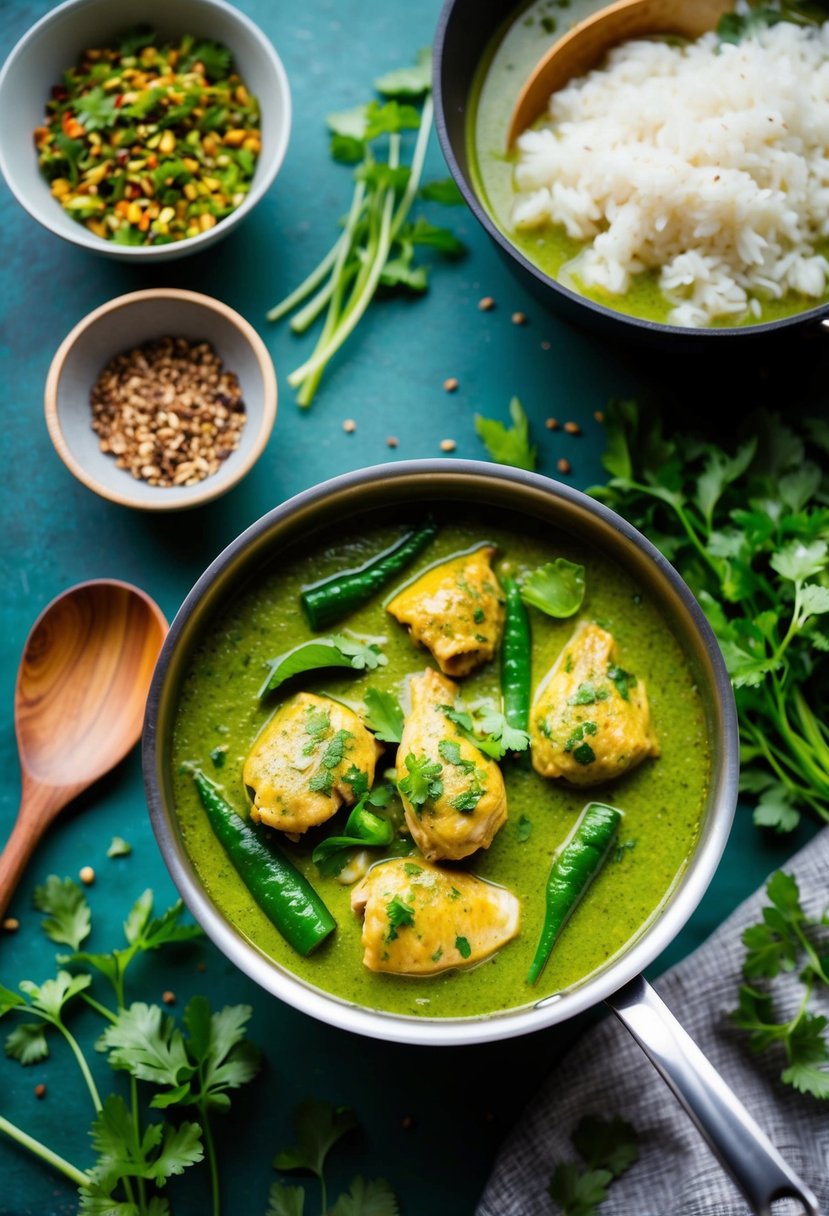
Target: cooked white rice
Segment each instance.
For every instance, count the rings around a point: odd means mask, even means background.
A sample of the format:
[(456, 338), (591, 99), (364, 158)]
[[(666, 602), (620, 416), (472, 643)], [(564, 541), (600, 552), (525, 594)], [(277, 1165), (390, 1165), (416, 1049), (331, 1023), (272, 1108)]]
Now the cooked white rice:
[(829, 262), (815, 248), (829, 233), (829, 26), (801, 27), (783, 21), (735, 45), (719, 43), (714, 32), (685, 47), (649, 40), (632, 41), (612, 50), (605, 64), (553, 95), (544, 127), (521, 134), (515, 176), (517, 192), (512, 220), (523, 229), (559, 223), (571, 237), (590, 243), (568, 269), (584, 287), (621, 295), (629, 290), (632, 274), (658, 268), (660, 288), (671, 304), (670, 323), (685, 327), (704, 327), (717, 317), (731, 322), (760, 314), (760, 299), (782, 297), (791, 292), (818, 299), (827, 289)]

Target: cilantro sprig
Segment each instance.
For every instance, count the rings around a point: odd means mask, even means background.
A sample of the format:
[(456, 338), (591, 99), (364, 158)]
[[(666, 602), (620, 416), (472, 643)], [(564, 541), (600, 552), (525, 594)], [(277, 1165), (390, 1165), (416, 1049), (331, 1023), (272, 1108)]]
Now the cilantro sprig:
[[(757, 1053), (776, 1048), (783, 1053), (787, 1066), (781, 1071), (781, 1079), (799, 1091), (820, 1099), (829, 1099), (829, 1042), (826, 1035), (827, 1018), (812, 1011), (812, 997), (817, 987), (829, 988), (829, 937), (820, 929), (829, 923), (829, 910), (819, 920), (807, 915), (802, 906), (797, 881), (790, 875), (778, 870), (765, 886), (769, 902), (762, 910), (762, 920), (746, 929), (741, 937), (746, 950), (742, 971), (746, 982), (740, 986), (738, 1007), (730, 1014), (736, 1025), (747, 1033), (750, 1047)], [(774, 987), (770, 982), (783, 974), (796, 972), (802, 988), (796, 1008), (790, 1017), (776, 1016)]]
[[(331, 156), (338, 162), (353, 165), (354, 189), (349, 210), (342, 224), (343, 232), (320, 263), (296, 289), (266, 314), (271, 322), (293, 313), (290, 325), (293, 332), (302, 334), (325, 312), (321, 331), (312, 355), (287, 377), (301, 407), (311, 405), (325, 368), (354, 330), (379, 290), (401, 290), (420, 295), (428, 286), (428, 267), (415, 261), (418, 250), (428, 248), (450, 259), (460, 256), (466, 248), (449, 230), (432, 224), (422, 215), (410, 221), (410, 212), (416, 198), (449, 205), (462, 201), (459, 192), (442, 182), (420, 188), (425, 158), (432, 125), (431, 54), (428, 49), (421, 51), (414, 66), (390, 72), (375, 81), (374, 86), (381, 99), (373, 98), (366, 104), (327, 116)], [(405, 163), (408, 131), (416, 134), (409, 163)]]
[(754, 815), (756, 824), (786, 833), (796, 827), (804, 806), (829, 822), (829, 730), (824, 709), (829, 693), (829, 630), (824, 621), (829, 608), (829, 481), (825, 471), (829, 430), (822, 422), (807, 422), (795, 428), (767, 411), (746, 420), (744, 437), (729, 450), (685, 434), (666, 432), (660, 418), (629, 401), (612, 404), (608, 412), (608, 447), (603, 460), (611, 476), (608, 484), (590, 492), (619, 510), (660, 548), (694, 590), (717, 636), (734, 686), (740, 727), (743, 790), (760, 796)]
[[(85, 1216), (122, 1213), (132, 1216), (169, 1216), (169, 1204), (161, 1192), (168, 1180), (207, 1159), (212, 1192), (211, 1215), (220, 1216), (220, 1198), (217, 1154), (211, 1127), (212, 1115), (230, 1107), (229, 1092), (249, 1082), (258, 1070), (258, 1052), (245, 1037), (250, 1008), (237, 1005), (213, 1012), (205, 997), (195, 996), (185, 1008), (182, 1027), (158, 1005), (126, 1000), (126, 979), (132, 963), (143, 954), (203, 936), (198, 926), (182, 923), (183, 906), (180, 901), (159, 916), (154, 916), (152, 891), (145, 891), (129, 910), (123, 927), (125, 943), (107, 952), (95, 953), (80, 949), (93, 930), (91, 911), (83, 890), (72, 880), (51, 876), (35, 892), (35, 906), (46, 915), (41, 925), (48, 939), (73, 951), (57, 955), (57, 975), (40, 983), (22, 979), (17, 992), (0, 984), (0, 1015), (24, 1015), (28, 1020), (18, 1023), (5, 1038), (5, 1053), (25, 1066), (45, 1060), (50, 1052), (48, 1036), (57, 1034), (65, 1041), (79, 1068), (92, 1107), (91, 1142), (97, 1156), (93, 1165), (84, 1171), (0, 1114), (0, 1130), (64, 1175), (79, 1189), (79, 1212)], [(115, 1092), (102, 1097), (89, 1062), (69, 1026), (72, 1007), (82, 1000), (104, 1020), (105, 1028), (98, 1044), (113, 1069), (128, 1072), (130, 1079), (128, 1100)], [(97, 977), (107, 981), (116, 1000), (110, 1008), (92, 990)], [(140, 1101), (139, 1080), (152, 1089), (149, 1118)], [(183, 1120), (179, 1113), (188, 1106), (195, 1117)]]
[(319, 638), (301, 644), (271, 662), (268, 676), (258, 695), (264, 697), (295, 676), (314, 670), (337, 668), (349, 668), (358, 672), (371, 671), (387, 664), (387, 659), (376, 640), (367, 640), (344, 634), (336, 634), (326, 638)]
[(491, 459), (496, 462), (531, 471), (535, 471), (537, 464), (537, 448), (531, 441), (528, 418), (519, 399), (514, 396), (510, 402), (509, 408), (512, 426), (507, 426), (499, 420), (485, 418), (480, 415), (475, 415), (475, 429), (484, 444)]
[[(398, 1216), (399, 1210), (397, 1200), (388, 1182), (381, 1178), (368, 1181), (359, 1176), (353, 1179), (347, 1192), (343, 1193), (333, 1206), (329, 1208), (326, 1170), (327, 1158), (332, 1149), (358, 1127), (356, 1115), (350, 1108), (315, 1100), (306, 1100), (295, 1109), (293, 1122), (296, 1144), (277, 1153), (272, 1163), (279, 1172), (303, 1171), (313, 1174), (320, 1182), (320, 1210), (330, 1216)], [(304, 1216), (306, 1193), (302, 1186), (287, 1186), (280, 1181), (271, 1185), (266, 1216)]]
[(490, 704), (484, 703), (477, 708), (475, 714), (456, 705), (441, 705), (437, 707), (460, 731), (464, 737), (486, 755), (495, 760), (500, 760), (509, 752), (521, 752), (529, 747), (529, 736), (527, 732), (509, 725), (504, 714), (493, 708)]
[(609, 1119), (588, 1115), (581, 1119), (572, 1133), (571, 1141), (585, 1164), (570, 1160), (557, 1164), (547, 1191), (563, 1216), (596, 1216), (600, 1205), (607, 1197), (609, 1186), (638, 1160), (638, 1149), (635, 1131), (631, 1124), (618, 1116)]

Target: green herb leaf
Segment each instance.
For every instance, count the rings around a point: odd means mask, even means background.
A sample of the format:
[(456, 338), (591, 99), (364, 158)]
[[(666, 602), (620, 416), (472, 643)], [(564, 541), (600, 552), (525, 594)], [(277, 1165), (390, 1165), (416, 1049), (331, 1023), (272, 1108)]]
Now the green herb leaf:
[(430, 801), (434, 801), (443, 794), (443, 782), (439, 779), (444, 767), (438, 762), (429, 760), (427, 756), (416, 757), (413, 753), (409, 753), (404, 760), (408, 774), (398, 782), (398, 788), (416, 808)]
[(573, 615), (581, 608), (585, 593), (585, 569), (583, 565), (571, 562), (563, 558), (557, 558), (534, 571), (522, 580), (520, 587), (521, 598), (526, 603), (555, 618), (564, 619)]
[(336, 1107), (331, 1104), (309, 1099), (298, 1106), (295, 1113), (293, 1123), (297, 1143), (294, 1147), (281, 1151), (275, 1158), (273, 1164), (279, 1170), (307, 1169), (321, 1178), (326, 1157), (331, 1149), (340, 1139), (357, 1126), (356, 1116), (352, 1110), (346, 1107)]
[(195, 43), (188, 55), (180, 66), (180, 70), (185, 72), (192, 70), (199, 62), (204, 69), (205, 76), (213, 83), (224, 80), (229, 74), (232, 66), (232, 57), (230, 52), (225, 46), (210, 40), (202, 40)]
[(399, 1207), (396, 1198), (387, 1181), (382, 1178), (366, 1181), (359, 1175), (351, 1183), (348, 1193), (341, 1195), (331, 1211), (331, 1216), (399, 1216)]
[(302, 1187), (287, 1186), (275, 1182), (270, 1185), (266, 1216), (303, 1216), (304, 1208), (305, 1193)]
[(40, 1062), (48, 1057), (50, 1053), (45, 1031), (45, 1025), (41, 1022), (36, 1023), (23, 1023), (17, 1026), (7, 1037), (5, 1041), (5, 1052), (8, 1057), (15, 1059), (25, 1066)]
[(496, 462), (532, 471), (537, 467), (537, 448), (530, 443), (529, 421), (518, 398), (513, 396), (509, 406), (513, 427), (508, 427), (498, 420), (484, 418), (480, 415), (475, 415), (475, 424), (476, 432), (482, 440), (490, 457)]
[(301, 644), (273, 661), (269, 674), (259, 694), (260, 698), (274, 691), (294, 676), (314, 670), (330, 668), (350, 668), (356, 671), (372, 670), (388, 662), (376, 644), (340, 635), (335, 635), (329, 638), (317, 639)]
[(56, 875), (50, 875), (44, 884), (35, 888), (33, 900), (36, 908), (47, 915), (41, 926), (47, 936), (54, 942), (68, 945), (76, 951), (91, 931), (91, 916), (89, 907), (81, 887), (70, 878), (59, 879)]
[(471, 955), (471, 947), (468, 939), (464, 936), (457, 936), (455, 940), (455, 947), (463, 959), (468, 959)]
[(105, 92), (102, 86), (98, 85), (70, 103), (79, 121), (88, 132), (107, 128), (113, 125), (118, 115), (115, 94)]
[(522, 814), (519, 819), (515, 827), (515, 831), (516, 839), (521, 843), (525, 843), (530, 837), (532, 833), (533, 825), (532, 821), (526, 816)]
[(50, 979), (39, 985), (27, 980), (21, 981), (20, 989), (29, 999), (32, 1010), (43, 1013), (53, 1021), (59, 1021), (64, 1007), (70, 1000), (91, 985), (91, 976), (82, 974), (75, 976), (61, 969), (55, 979)]
[(629, 1122), (618, 1116), (607, 1119), (591, 1115), (587, 1115), (581, 1118), (571, 1137), (573, 1145), (583, 1158), (590, 1169), (601, 1169), (609, 1171), (615, 1177), (620, 1176), (638, 1160), (639, 1152), (635, 1130)]
[(136, 1078), (150, 1082), (159, 1087), (177, 1088), (182, 1082), (188, 1080), (194, 1071), (187, 1056), (182, 1035), (171, 1017), (165, 1016), (159, 1006), (136, 1001), (128, 1009), (120, 1010), (114, 1023), (106, 1027), (101, 1038), (102, 1049), (108, 1051), (109, 1064), (115, 1069), (123, 1069)]
[(407, 903), (399, 896), (396, 896), (384, 906), (390, 925), (387, 939), (390, 943), (398, 938), (398, 929), (405, 927), (412, 927), (415, 923), (415, 912), (413, 907)]
[(607, 1170), (582, 1170), (580, 1166), (574, 1162), (565, 1162), (556, 1166), (548, 1188), (549, 1195), (560, 1208), (563, 1216), (596, 1216), (599, 1206), (607, 1196), (608, 1186), (614, 1176)]
[(109, 848), (107, 850), (107, 856), (113, 858), (129, 856), (132, 852), (132, 846), (123, 838), (117, 835), (112, 838)]
[(419, 97), (431, 90), (432, 59), (431, 48), (425, 47), (418, 52), (415, 65), (390, 71), (375, 80), (374, 86), (377, 91), (387, 97)]
[(419, 197), (426, 201), (430, 201), (446, 205), (461, 205), (464, 201), (463, 196), (453, 178), (446, 178), (425, 183), (419, 191)]
[(365, 709), (363, 719), (367, 727), (382, 741), (392, 743), (399, 743), (402, 736), (404, 717), (402, 708), (398, 700), (393, 694), (370, 688), (365, 691), (363, 699)]

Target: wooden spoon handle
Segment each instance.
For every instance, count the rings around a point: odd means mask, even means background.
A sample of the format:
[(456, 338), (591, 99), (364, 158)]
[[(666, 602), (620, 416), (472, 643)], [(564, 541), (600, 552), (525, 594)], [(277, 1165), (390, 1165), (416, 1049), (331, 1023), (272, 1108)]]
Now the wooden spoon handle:
[(51, 787), (38, 784), (29, 779), (24, 779), (23, 794), (16, 822), (0, 857), (0, 919), (4, 915), (19, 881), (41, 837), (57, 813), (79, 791), (62, 787)]

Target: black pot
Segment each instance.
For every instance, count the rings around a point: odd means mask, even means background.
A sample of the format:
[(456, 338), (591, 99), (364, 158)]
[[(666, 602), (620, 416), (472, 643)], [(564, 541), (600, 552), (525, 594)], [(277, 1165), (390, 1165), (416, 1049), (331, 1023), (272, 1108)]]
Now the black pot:
[(545, 306), (567, 321), (625, 347), (632, 342), (670, 354), (686, 353), (727, 364), (745, 354), (751, 358), (789, 356), (793, 345), (819, 331), (818, 323), (829, 314), (829, 303), (825, 302), (807, 310), (781, 319), (749, 326), (700, 329), (681, 328), (622, 314), (580, 295), (555, 280), (529, 261), (497, 226), (474, 190), (466, 142), (470, 99), (478, 68), (486, 59), (495, 39), (522, 6), (513, 0), (446, 0), (437, 28), (433, 50), (433, 86), (436, 130), (449, 168), (470, 209), (522, 284)]

